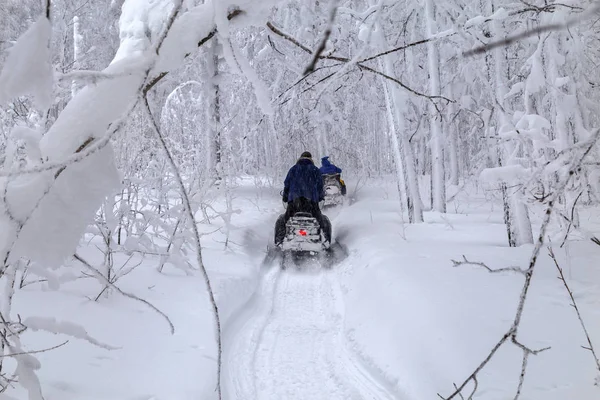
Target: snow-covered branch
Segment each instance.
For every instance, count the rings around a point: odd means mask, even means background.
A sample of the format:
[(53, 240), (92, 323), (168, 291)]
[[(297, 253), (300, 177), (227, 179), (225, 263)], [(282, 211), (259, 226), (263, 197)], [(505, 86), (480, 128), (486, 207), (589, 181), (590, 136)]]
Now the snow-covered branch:
[(213, 314), (215, 325), (215, 338), (217, 345), (217, 385), (216, 389), (219, 400), (222, 398), (221, 378), (222, 358), (222, 334), (220, 317), (219, 312), (210, 278), (202, 260), (202, 251), (200, 240), (200, 236), (188, 193), (180, 173), (167, 144), (153, 115), (145, 93), (143, 98), (144, 108), (151, 123), (154, 132), (168, 160), (182, 196), (186, 214), (194, 234), (196, 249), (196, 257), (198, 266), (202, 272), (209, 298), (213, 310)]
[[(149, 79), (142, 90), (142, 94), (145, 95), (157, 84), (164, 78), (168, 75), (169, 71), (162, 71), (155, 76)], [(202, 47), (205, 44), (217, 34), (216, 24), (211, 31), (205, 36), (198, 40), (197, 45), (198, 48)], [(227, 18), (230, 21), (239, 16), (244, 14), (243, 10), (236, 8), (228, 13)], [(185, 59), (192, 54), (188, 53), (185, 55)]]
[[(525, 278), (514, 319), (510, 327), (475, 370), (463, 381), (453, 393), (446, 397), (442, 397), (446, 400), (450, 400), (459, 396), (469, 383), (474, 381), (477, 376), (486, 366), (494, 356), (499, 349), (510, 339), (510, 342), (522, 350), (523, 354), (520, 378), (515, 397), (515, 400), (519, 399), (525, 377), (528, 359), (530, 355), (536, 355), (549, 348), (534, 350), (522, 344), (518, 339), (518, 331), (527, 299), (533, 276), (540, 252), (546, 240), (546, 234), (549, 227), (554, 208), (560, 196), (562, 196), (565, 189), (588, 155), (596, 145), (600, 135), (600, 129), (597, 129), (585, 143), (585, 146), (574, 157), (568, 168), (561, 178), (560, 183), (548, 200), (547, 206), (544, 215), (539, 234), (533, 249), (527, 269), (523, 273)], [(483, 266), (482, 262), (476, 265)], [(458, 262), (454, 261), (455, 266)]]
[(111, 282), (99, 271), (94, 267), (87, 261), (77, 254), (76, 253), (72, 256), (87, 268), (95, 276), (102, 281), (107, 285), (122, 295), (126, 297), (142, 303), (149, 307), (163, 317), (169, 326), (171, 334), (175, 334), (175, 328), (169, 317), (155, 306), (146, 300), (138, 297), (129, 293), (125, 292)]
[[(588, 8), (588, 9), (569, 19), (562, 23), (553, 23), (544, 25), (512, 35), (500, 40), (489, 43), (463, 53), (463, 56), (467, 57), (475, 55), (482, 54), (499, 47), (504, 47), (527, 38), (544, 33), (565, 30), (577, 25), (594, 16), (600, 11), (600, 3), (596, 2)], [(537, 12), (552, 12), (558, 4), (551, 4), (546, 6), (546, 8), (528, 5)], [(581, 10), (577, 7), (569, 7), (574, 10)]]

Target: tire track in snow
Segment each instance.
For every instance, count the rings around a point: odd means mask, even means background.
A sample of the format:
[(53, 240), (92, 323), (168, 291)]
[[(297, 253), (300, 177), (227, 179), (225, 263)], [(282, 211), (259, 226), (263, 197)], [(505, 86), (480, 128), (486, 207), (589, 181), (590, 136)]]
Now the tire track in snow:
[(224, 372), (225, 393), (228, 400), (324, 399), (331, 400), (362, 400), (366, 399), (383, 400), (400, 399), (393, 395), (393, 389), (362, 363), (348, 347), (344, 332), (344, 307), (343, 298), (337, 277), (333, 271), (325, 271), (315, 274), (275, 271), (266, 274), (250, 305), (228, 331)]
[(224, 359), (224, 367), (222, 371), (222, 379), (225, 399), (256, 399), (256, 377), (253, 373), (253, 364), (258, 346), (262, 339), (262, 334), (272, 312), (274, 293), (282, 271), (278, 268), (272, 268), (263, 275), (256, 291), (251, 297), (246, 306), (238, 312), (236, 316), (231, 319), (235, 320), (225, 329), (223, 339)]
[[(404, 399), (405, 395), (399, 395), (395, 385), (386, 379), (383, 373), (373, 366), (363, 361), (362, 357), (353, 350), (350, 346), (351, 343), (343, 332), (341, 336), (339, 345), (340, 357), (346, 360), (344, 364), (347, 374), (355, 378), (355, 384), (361, 385), (361, 393), (370, 393), (368, 399)], [(331, 285), (336, 297), (336, 305), (339, 312), (344, 316), (345, 310), (345, 305), (343, 301), (343, 294), (336, 270), (335, 279), (332, 279)], [(339, 330), (343, 331), (345, 327), (341, 326)]]

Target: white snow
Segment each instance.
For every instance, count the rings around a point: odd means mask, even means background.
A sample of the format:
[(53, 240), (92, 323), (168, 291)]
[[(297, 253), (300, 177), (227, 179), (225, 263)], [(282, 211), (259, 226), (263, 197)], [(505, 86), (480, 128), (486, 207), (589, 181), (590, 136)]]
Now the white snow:
[(493, 20), (502, 20), (507, 18), (509, 14), (507, 10), (501, 7), (495, 11), (492, 15), (485, 17), (481, 15), (472, 18), (466, 21), (464, 25), (464, 29), (480, 25), (488, 21)]
[(29, 317), (24, 320), (24, 324), (33, 331), (38, 331), (42, 330), (56, 334), (62, 334), (76, 338), (85, 340), (94, 345), (110, 350), (114, 350), (115, 348), (106, 344), (101, 343), (87, 334), (84, 328), (74, 323), (67, 321), (58, 321), (54, 318), (50, 317)]
[(132, 56), (141, 56), (148, 50), (153, 42), (161, 33), (165, 27), (165, 20), (172, 10), (173, 4), (173, 0), (125, 0), (121, 10), (121, 15), (119, 21), (120, 45), (112, 63), (117, 62)]
[[(235, 204), (243, 213), (232, 215), (231, 248), (223, 250), (223, 233), (213, 231), (224, 224), (215, 218), (211, 225), (200, 225), (201, 232), (214, 232), (203, 238), (205, 261), (216, 288), (225, 331), (223, 383), (226, 399), (425, 399), (447, 394), (478, 365), (511, 323), (523, 280), (522, 276), (510, 273), (492, 274), (473, 266), (453, 267), (452, 260), (467, 259), (486, 263), (492, 268), (526, 265), (532, 247), (507, 248), (501, 206), (470, 187), (452, 202), (462, 214), (425, 213), (425, 224), (403, 225), (392, 185), (369, 185), (354, 205), (329, 212), (336, 234), (351, 251), (348, 258), (330, 270), (280, 270), (275, 266), (262, 270), (258, 267), (276, 215), (282, 211), (276, 190), (254, 188), (253, 179), (245, 179), (235, 191)], [(152, 311), (114, 293), (96, 302), (84, 298), (95, 296), (102, 287), (97, 281), (85, 279), (61, 283), (61, 291), (45, 290), (46, 284), (32, 284), (15, 294), (15, 311), (25, 316), (37, 315), (41, 317), (27, 320), (51, 331), (84, 334), (78, 327), (59, 329), (53, 319), (73, 321), (90, 335), (119, 349), (107, 350), (76, 339), (58, 349), (36, 355), (42, 366), (38, 371), (46, 400), (171, 399), (214, 398), (215, 356), (210, 311), (199, 274), (188, 276), (168, 267), (163, 275), (155, 271), (158, 260), (149, 255), (141, 266), (118, 282), (120, 287), (156, 304), (173, 319), (177, 333), (172, 337)], [(550, 259), (542, 254), (518, 337), (533, 348), (552, 346), (551, 350), (530, 358), (523, 398), (596, 400), (597, 396), (593, 359), (581, 346), (586, 342)], [(600, 260), (594, 243), (573, 241), (569, 245), (571, 259), (567, 263), (564, 250), (555, 248), (588, 324), (592, 340), (600, 341), (600, 324), (597, 264)], [(508, 344), (478, 378), (482, 397), (493, 400), (512, 398), (521, 363), (521, 351)], [(27, 349), (50, 347), (65, 340), (53, 334), (27, 332), (22, 339)], [(101, 260), (93, 241), (79, 250), (85, 259)], [(595, 233), (600, 229), (596, 209), (581, 217)], [(213, 203), (217, 211), (226, 209), (224, 197)]]
[(17, 97), (31, 94), (34, 98), (35, 104), (39, 109), (44, 110), (49, 108), (53, 100), (52, 94), (53, 86), (53, 73), (51, 63), (49, 44), (51, 33), (51, 24), (45, 17), (40, 17), (17, 41), (12, 48), (0, 74), (0, 105)]
[(159, 60), (154, 68), (155, 71), (168, 71), (180, 65), (186, 55), (194, 52), (197, 48), (199, 41), (210, 33), (214, 29), (212, 5), (210, 3), (199, 5), (180, 15), (175, 22), (165, 40), (161, 51)]

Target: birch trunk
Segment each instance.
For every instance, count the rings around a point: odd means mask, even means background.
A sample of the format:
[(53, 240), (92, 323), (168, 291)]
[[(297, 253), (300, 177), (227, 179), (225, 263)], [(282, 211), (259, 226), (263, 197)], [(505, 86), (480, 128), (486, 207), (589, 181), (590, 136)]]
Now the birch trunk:
[[(455, 122), (452, 121), (457, 109), (456, 103), (449, 103), (448, 120), (447, 130), (450, 139), (449, 144), (449, 155), (448, 155), (450, 166), (450, 175), (449, 179), (451, 185), (458, 186), (459, 184), (459, 171), (458, 148), (458, 130)], [(450, 88), (449, 97), (453, 99), (454, 95), (453, 85), (451, 83), (448, 88)]]
[[(403, 111), (406, 107), (406, 93), (403, 92), (394, 84), (383, 78), (381, 78), (382, 85), (384, 89), (390, 122), (393, 153), (398, 175), (398, 182), (403, 182), (406, 189), (405, 194), (408, 214), (410, 223), (416, 223), (423, 222), (423, 214), (418, 182), (417, 175), (416, 164), (405, 126)], [(385, 74), (393, 76), (393, 65), (390, 55), (385, 55), (380, 62)], [(385, 38), (380, 37), (381, 44), (386, 45)], [(380, 27), (378, 32), (382, 32)]]
[[(506, 114), (504, 109), (504, 99), (507, 92), (506, 85), (505, 66), (505, 62), (507, 55), (507, 50), (503, 47), (499, 47), (494, 50), (495, 90), (496, 101), (501, 107), (498, 112), (498, 121), (496, 129), (496, 135), (498, 135), (501, 129), (507, 122)], [(503, 215), (506, 228), (509, 247), (515, 247), (517, 234), (515, 231), (516, 228), (513, 223), (514, 219), (513, 215), (512, 206), (506, 183), (502, 182), (500, 186), (503, 203)], [(497, 165), (501, 167), (504, 163), (504, 149), (508, 146), (497, 146)], [(492, 24), (495, 37), (502, 37), (503, 33), (501, 22), (495, 21)]]
[(208, 113), (208, 134), (207, 136), (209, 152), (207, 159), (209, 172), (211, 170), (211, 177), (217, 185), (222, 180), (221, 155), (221, 132), (219, 86), (218, 84), (219, 70), (218, 42), (215, 37), (213, 43), (209, 50), (210, 54), (207, 58), (207, 70), (210, 80), (208, 90), (208, 98), (209, 102)]
[[(433, 103), (430, 103), (430, 125), (431, 133), (432, 181), (433, 210), (443, 213), (446, 212), (445, 174), (444, 157), (444, 142), (442, 136), (442, 131), (441, 116), (436, 109)], [(428, 53), (428, 62), (430, 91), (430, 95), (437, 96), (441, 95), (440, 83), (439, 60), (438, 50), (435, 41), (431, 41), (427, 43)], [(425, 21), (427, 37), (433, 37), (437, 32), (434, 4), (432, 0), (425, 0)]]
[[(80, 32), (80, 24), (78, 16), (74, 16), (73, 19), (73, 69), (80, 69), (79, 62), (81, 56), (82, 42), (83, 38)], [(78, 84), (74, 80), (71, 85), (71, 97), (73, 98), (76, 94), (79, 88)]]

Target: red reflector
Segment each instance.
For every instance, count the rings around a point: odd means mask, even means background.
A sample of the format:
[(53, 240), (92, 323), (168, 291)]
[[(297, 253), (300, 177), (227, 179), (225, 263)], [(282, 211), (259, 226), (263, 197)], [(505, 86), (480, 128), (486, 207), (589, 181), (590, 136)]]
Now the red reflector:
[(301, 230), (298, 230), (298, 234), (302, 236), (306, 236), (307, 235), (307, 231), (303, 229), (299, 229)]

